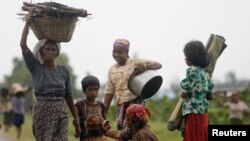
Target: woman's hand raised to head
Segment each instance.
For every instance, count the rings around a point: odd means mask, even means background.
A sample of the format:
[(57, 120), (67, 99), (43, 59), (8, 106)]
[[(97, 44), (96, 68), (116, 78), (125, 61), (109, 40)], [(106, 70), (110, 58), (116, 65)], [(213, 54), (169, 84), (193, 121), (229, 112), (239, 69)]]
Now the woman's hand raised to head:
[(29, 12), (28, 15), (26, 15), (25, 19), (27, 22), (31, 20), (29, 19), (31, 19), (35, 8), (34, 7), (30, 7), (32, 8), (29, 8)]
[(27, 43), (27, 37), (29, 30), (28, 32), (29, 22), (32, 17), (34, 9), (34, 7), (33, 7), (29, 9), (29, 13), (26, 15), (25, 20), (26, 21), (22, 34), (20, 44), (21, 48), (23, 52), (24, 53), (30, 52), (29, 51), (26, 41)]

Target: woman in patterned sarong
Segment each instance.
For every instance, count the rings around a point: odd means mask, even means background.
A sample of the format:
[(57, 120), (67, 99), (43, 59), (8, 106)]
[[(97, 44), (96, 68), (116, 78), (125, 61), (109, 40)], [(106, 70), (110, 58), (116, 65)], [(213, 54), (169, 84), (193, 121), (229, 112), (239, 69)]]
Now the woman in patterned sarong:
[(131, 91), (127, 88), (128, 81), (132, 73), (139, 74), (147, 70), (156, 70), (161, 68), (162, 66), (160, 63), (143, 59), (135, 58), (129, 58), (129, 48), (130, 44), (128, 40), (124, 39), (118, 39), (114, 42), (113, 46), (113, 50), (112, 55), (116, 62), (109, 70), (108, 75), (108, 79), (104, 93), (105, 93), (104, 104), (105, 104), (106, 112), (108, 111), (111, 102), (115, 93), (116, 96), (117, 114), (117, 126), (118, 130), (121, 130), (125, 128), (124, 120), (125, 118), (125, 114), (126, 108), (130, 105), (135, 103), (140, 104), (144, 104), (144, 100), (139, 97), (138, 97)]
[(31, 18), (33, 13), (33, 9), (31, 9), (26, 19), (26, 22), (23, 31), (20, 44), (21, 46), (22, 52), (27, 68), (31, 72), (35, 93), (37, 100), (34, 104), (32, 114), (33, 132), (34, 136), (37, 141), (67, 141), (68, 118), (66, 110), (66, 106), (67, 104), (72, 114), (74, 119), (79, 122), (74, 122), (75, 127), (76, 135), (79, 135), (81, 131), (80, 130), (79, 121), (76, 115), (74, 104), (72, 96), (71, 86), (69, 73), (68, 69), (62, 65), (55, 64), (54, 59), (59, 55), (60, 51), (60, 44), (51, 40), (44, 39), (39, 41), (36, 45), (32, 54), (26, 43), (27, 39), (29, 22)]

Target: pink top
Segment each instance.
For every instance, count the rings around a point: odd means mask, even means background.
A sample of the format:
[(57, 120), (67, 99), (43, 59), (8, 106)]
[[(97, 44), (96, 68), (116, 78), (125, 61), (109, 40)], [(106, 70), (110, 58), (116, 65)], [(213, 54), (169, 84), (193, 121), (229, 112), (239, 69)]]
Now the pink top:
[(238, 103), (228, 102), (224, 103), (223, 106), (228, 107), (229, 107), (230, 111), (230, 118), (229, 116), (230, 120), (232, 118), (243, 119), (243, 113), (244, 111), (250, 113), (250, 109), (244, 102), (240, 101)]

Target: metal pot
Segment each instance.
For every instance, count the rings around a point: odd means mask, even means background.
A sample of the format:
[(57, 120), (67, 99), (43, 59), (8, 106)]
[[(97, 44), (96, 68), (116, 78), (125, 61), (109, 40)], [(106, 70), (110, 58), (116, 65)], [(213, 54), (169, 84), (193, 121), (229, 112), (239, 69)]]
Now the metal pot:
[(128, 83), (128, 89), (132, 91), (132, 92), (138, 96), (139, 96), (143, 99), (147, 99), (151, 97), (158, 91), (162, 84), (163, 80), (163, 78), (154, 70), (148, 70), (140, 74), (135, 76), (134, 73), (130, 76)]

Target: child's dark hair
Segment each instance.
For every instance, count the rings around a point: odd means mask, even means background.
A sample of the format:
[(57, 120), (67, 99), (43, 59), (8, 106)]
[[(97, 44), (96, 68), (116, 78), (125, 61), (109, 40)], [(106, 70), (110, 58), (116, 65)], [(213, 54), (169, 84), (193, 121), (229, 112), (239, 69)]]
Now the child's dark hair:
[(90, 75), (87, 75), (89, 76), (84, 77), (81, 82), (82, 87), (82, 91), (85, 92), (86, 92), (87, 87), (90, 86), (96, 86), (100, 87), (100, 83), (98, 78), (94, 76)]
[(59, 49), (57, 44), (58, 43), (52, 40), (47, 40), (45, 44), (43, 45), (45, 46), (40, 47), (39, 52), (42, 56), (43, 58), (43, 54), (42, 50), (46, 45), (47, 44), (51, 43), (52, 44), (56, 45), (57, 47), (57, 57), (59, 54)]
[(198, 41), (191, 41), (187, 43), (184, 48), (184, 53), (186, 57), (186, 60), (187, 58), (189, 62), (190, 61), (192, 65), (202, 67), (200, 68), (205, 68), (210, 62), (208, 54), (202, 42)]

